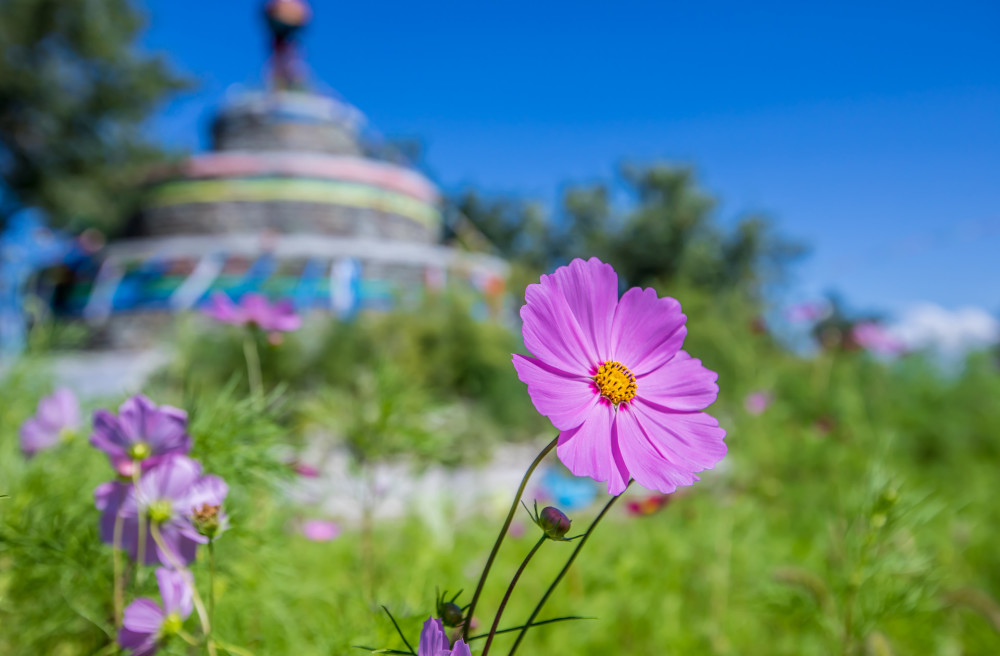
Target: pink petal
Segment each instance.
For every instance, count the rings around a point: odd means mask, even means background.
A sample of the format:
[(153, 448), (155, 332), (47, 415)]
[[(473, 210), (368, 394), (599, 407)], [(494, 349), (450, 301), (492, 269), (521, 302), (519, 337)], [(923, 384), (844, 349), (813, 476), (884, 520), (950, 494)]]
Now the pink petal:
[(724, 439), (727, 431), (719, 427), (717, 420), (709, 414), (701, 412), (671, 412), (639, 399), (630, 406), (642, 427), (644, 432), (659, 452), (679, 466), (683, 466), (693, 473), (711, 468), (728, 452)]
[(177, 611), (182, 619), (188, 618), (193, 609), (193, 603), (192, 582), (190, 572), (173, 570), (159, 567), (156, 571), (156, 576), (163, 605), (163, 613), (168, 614)]
[(323, 520), (308, 520), (303, 522), (301, 530), (304, 537), (312, 541), (323, 542), (332, 540), (338, 537), (340, 533), (340, 527), (335, 523)]
[(558, 430), (567, 430), (579, 426), (586, 418), (600, 396), (592, 381), (586, 377), (567, 373), (533, 358), (515, 354), (512, 360), (520, 380), (527, 385), (529, 394), (537, 410), (543, 415), (549, 418)]
[(150, 399), (140, 393), (124, 401), (118, 412), (120, 424), (125, 435), (129, 438), (130, 442), (141, 441), (146, 441), (146, 425), (150, 416), (155, 414), (157, 408)]
[(131, 442), (124, 432), (118, 417), (105, 409), (97, 409), (93, 415), (93, 432), (89, 441), (96, 448), (106, 453), (111, 459), (128, 457), (127, 449)]
[(679, 351), (676, 356), (659, 368), (637, 377), (637, 396), (648, 402), (673, 410), (684, 411), (702, 410), (715, 402), (718, 394), (717, 374), (703, 366), (701, 361), (693, 358), (684, 351)]
[(442, 649), (448, 649), (449, 643), (440, 620), (435, 618), (430, 617), (424, 623), (422, 629), (418, 645), (417, 656), (437, 656)]
[(669, 297), (659, 299), (654, 289), (631, 288), (622, 296), (615, 313), (612, 330), (612, 352), (610, 359), (620, 361), (637, 377), (658, 368), (675, 356), (683, 344), (686, 333), (685, 323), (686, 319), (677, 300)]
[(615, 411), (610, 402), (600, 396), (598, 403), (593, 406), (586, 420), (578, 427), (560, 433), (557, 450), (558, 457), (574, 475), (590, 477), (595, 480), (608, 483), (608, 492), (613, 495), (620, 494), (625, 488), (630, 475), (613, 447), (612, 423)]
[(139, 633), (156, 633), (159, 629), (164, 618), (164, 612), (152, 599), (142, 597), (136, 600), (124, 609), (123, 626), (132, 631)]
[(244, 295), (240, 300), (240, 304), (248, 321), (256, 324), (262, 328), (269, 324), (270, 318), (272, 313), (270, 304), (267, 298), (261, 294), (252, 292)]
[(173, 501), (184, 499), (187, 495), (191, 491), (201, 475), (201, 466), (197, 461), (185, 456), (169, 456), (143, 475), (139, 482), (140, 495), (144, 503), (149, 503), (158, 499), (169, 499)]
[(551, 276), (542, 276), (541, 285), (549, 285), (563, 295), (573, 315), (588, 341), (589, 350), (602, 362), (609, 356), (611, 343), (611, 328), (616, 306), (618, 302), (618, 278), (612, 266), (604, 263), (595, 257), (588, 260), (575, 259), (567, 266), (558, 268)]
[(36, 416), (40, 421), (57, 432), (64, 428), (72, 428), (80, 424), (79, 407), (75, 395), (68, 388), (59, 388), (50, 395), (41, 399), (38, 404)]
[(124, 627), (119, 630), (118, 642), (119, 646), (130, 651), (130, 656), (151, 656), (156, 653), (156, 637), (154, 633), (138, 632), (132, 631)]
[(23, 423), (19, 429), (20, 443), (21, 448), (25, 455), (30, 456), (57, 443), (59, 439), (59, 434), (51, 428), (34, 418), (30, 418)]
[(282, 299), (274, 304), (269, 324), (268, 326), (261, 326), (266, 330), (285, 332), (292, 332), (297, 330), (301, 327), (302, 321), (300, 316), (296, 313), (292, 302), (288, 299)]
[(450, 652), (452, 656), (471, 656), (471, 652), (469, 646), (460, 638), (455, 644), (453, 650)]
[(204, 311), (206, 315), (220, 322), (235, 325), (243, 325), (246, 321), (242, 309), (237, 306), (227, 295), (221, 292), (214, 292), (211, 297), (208, 304)]
[[(147, 564), (154, 564), (158, 562), (168, 568), (174, 568), (178, 565), (186, 566), (195, 560), (198, 544), (207, 542), (207, 538), (196, 533), (192, 529), (188, 530), (189, 526), (186, 522), (182, 524), (166, 523), (160, 527), (161, 540), (164, 546), (155, 543), (151, 537), (147, 541)], [(150, 551), (150, 545), (155, 545), (155, 551)]]
[(690, 485), (699, 479), (692, 472), (701, 470), (696, 464), (686, 461), (658, 443), (654, 444), (648, 437), (640, 424), (638, 415), (630, 406), (623, 404), (618, 410), (615, 423), (617, 431), (618, 443), (624, 461), (633, 478), (643, 487), (666, 494), (673, 492), (679, 486)]
[[(522, 333), (526, 347), (531, 354), (550, 365), (575, 374), (588, 375), (594, 373), (610, 350), (609, 345), (602, 343), (607, 337), (590, 332), (596, 328), (590, 324), (592, 317), (598, 331), (602, 329), (597, 317), (597, 307), (586, 312), (577, 307), (586, 323), (582, 326), (566, 293), (578, 307), (582, 303), (581, 296), (587, 290), (577, 290), (574, 286), (578, 281), (571, 279), (567, 267), (562, 267), (551, 275), (543, 275), (539, 284), (528, 285), (525, 293), (526, 303), (521, 309)], [(605, 291), (595, 290), (598, 307), (605, 305)]]

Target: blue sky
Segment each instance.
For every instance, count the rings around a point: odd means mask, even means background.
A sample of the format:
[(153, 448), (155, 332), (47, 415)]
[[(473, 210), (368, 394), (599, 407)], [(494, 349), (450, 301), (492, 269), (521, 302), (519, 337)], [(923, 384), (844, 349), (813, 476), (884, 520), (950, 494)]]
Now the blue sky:
[[(953, 309), (971, 304), (1000, 311), (1000, 50), (1000, 2), (783, 3), (709, 2), (415, 2), (314, 0), (315, 20), (304, 36), (304, 54), (315, 79), (362, 109), (379, 133), (422, 138), (429, 170), (446, 191), (472, 184), (481, 190), (554, 200), (564, 183), (608, 179), (619, 162), (664, 160), (696, 166), (703, 186), (721, 198), (720, 220), (731, 221), (745, 211), (763, 211), (773, 216), (782, 232), (810, 244), (813, 253), (799, 266), (789, 298), (809, 298), (829, 289), (839, 290), (853, 308), (898, 311), (925, 300)], [(232, 85), (261, 86), (267, 45), (257, 1), (217, 0), (198, 4), (149, 0), (150, 24), (141, 44), (166, 52), (200, 87), (165, 106), (152, 125), (162, 140), (184, 147), (200, 149), (209, 113)]]

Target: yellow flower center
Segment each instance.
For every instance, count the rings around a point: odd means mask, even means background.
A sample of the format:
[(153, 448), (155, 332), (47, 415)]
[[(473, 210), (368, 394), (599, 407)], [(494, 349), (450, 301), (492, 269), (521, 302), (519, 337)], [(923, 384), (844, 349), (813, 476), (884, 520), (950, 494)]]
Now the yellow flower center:
[(165, 617), (161, 625), (160, 632), (160, 636), (164, 637), (176, 634), (183, 628), (183, 620), (177, 612), (172, 612)]
[(597, 373), (594, 377), (594, 381), (603, 396), (616, 405), (630, 401), (635, 395), (637, 390), (635, 377), (628, 368), (618, 361), (606, 361), (599, 368)]
[(165, 522), (173, 517), (173, 509), (170, 500), (165, 499), (161, 499), (155, 501), (148, 506), (148, 516), (151, 521), (158, 524)]
[(152, 453), (151, 447), (147, 444), (143, 442), (135, 442), (129, 449), (129, 455), (133, 460), (140, 461), (150, 457)]

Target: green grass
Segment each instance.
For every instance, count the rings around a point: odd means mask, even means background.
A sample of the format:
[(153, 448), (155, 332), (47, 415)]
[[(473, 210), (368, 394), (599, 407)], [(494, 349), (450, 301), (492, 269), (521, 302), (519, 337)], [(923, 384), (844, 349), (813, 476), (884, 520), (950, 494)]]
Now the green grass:
[[(594, 535), (540, 617), (577, 614), (593, 618), (531, 631), (519, 654), (991, 654), (1000, 653), (1000, 550), (1000, 506), (995, 500), (1000, 449), (1000, 380), (994, 360), (974, 357), (961, 373), (945, 375), (916, 356), (887, 366), (857, 353), (826, 354), (809, 360), (782, 353), (764, 336), (752, 336), (734, 322), (692, 322), (689, 350), (720, 373), (721, 400), (711, 409), (729, 431), (727, 459), (657, 514), (631, 518), (619, 503)], [(297, 407), (316, 401), (308, 389), (273, 396), (270, 403), (245, 401), (241, 390), (205, 385), (197, 391), (164, 385), (155, 400), (182, 404), (191, 411), (197, 458), (230, 481), (233, 528), (218, 544), (216, 635), (259, 655), (362, 654), (351, 646), (402, 647), (379, 605), (386, 604), (415, 644), (420, 624), (433, 609), (436, 588), (471, 592), (501, 520), (493, 507), (458, 517), (452, 508), (421, 509), (405, 519), (377, 523), (369, 541), (353, 526), (332, 543), (311, 543), (297, 534), (295, 520), (309, 512), (286, 501), (275, 456), (278, 445), (298, 439)], [(25, 461), (17, 450), (17, 428), (49, 386), (44, 374), (25, 366), (0, 384), (0, 495), (0, 559), (0, 654), (94, 654), (108, 643), (112, 554), (98, 539), (91, 490), (110, 475), (105, 459), (80, 439)], [(574, 546), (570, 543), (546, 543), (526, 572), (505, 616), (505, 626), (524, 619)], [(536, 538), (530, 525), (524, 537), (506, 542), (476, 615), (487, 628), (509, 577)], [(741, 405), (746, 392), (770, 388), (777, 401), (759, 417), (748, 416)], [(207, 590), (207, 561), (193, 567), (203, 593)], [(574, 530), (584, 528), (597, 509), (574, 515)], [(491, 653), (504, 655), (513, 639), (500, 636)], [(188, 654), (181, 643), (163, 653)], [(151, 592), (150, 576), (139, 589)], [(539, 448), (552, 436), (538, 435)]]

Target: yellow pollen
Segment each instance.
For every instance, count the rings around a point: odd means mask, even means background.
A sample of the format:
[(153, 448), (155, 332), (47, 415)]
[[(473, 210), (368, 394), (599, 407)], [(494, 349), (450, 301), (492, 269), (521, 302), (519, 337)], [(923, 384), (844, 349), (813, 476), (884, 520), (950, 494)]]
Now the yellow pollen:
[(635, 395), (637, 390), (635, 377), (628, 368), (618, 361), (607, 361), (599, 367), (597, 374), (593, 378), (602, 395), (617, 406), (621, 403), (630, 401)]

